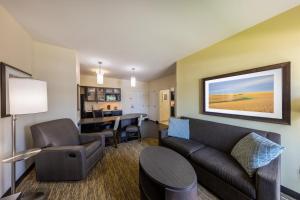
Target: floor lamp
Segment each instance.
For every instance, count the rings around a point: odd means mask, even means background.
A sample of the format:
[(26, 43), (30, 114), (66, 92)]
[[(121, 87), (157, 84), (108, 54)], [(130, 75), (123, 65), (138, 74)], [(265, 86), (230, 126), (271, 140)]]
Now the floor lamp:
[(17, 116), (20, 115), (30, 114), (44, 112), (48, 111), (47, 96), (47, 86), (46, 82), (29, 78), (9, 78), (8, 88), (9, 100), (9, 112), (12, 118), (12, 157), (11, 157), (2, 161), (11, 163), (11, 193), (15, 194), (16, 168), (15, 165), (17, 161), (24, 160), (33, 156), (39, 153), (40, 149), (33, 149), (22, 152), (16, 153), (16, 128)]

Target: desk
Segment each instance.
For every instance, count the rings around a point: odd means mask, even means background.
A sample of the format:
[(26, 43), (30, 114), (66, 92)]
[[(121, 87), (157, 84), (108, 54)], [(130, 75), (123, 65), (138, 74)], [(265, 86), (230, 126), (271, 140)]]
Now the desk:
[(80, 123), (81, 125), (90, 124), (104, 123), (113, 122), (116, 120), (117, 116), (110, 116), (110, 117), (94, 118), (84, 118), (80, 120)]
[[(84, 118), (80, 120), (80, 125), (91, 124), (103, 123), (107, 123), (111, 122), (112, 123), (116, 120), (117, 116), (109, 116), (111, 117), (94, 118)], [(137, 118), (141, 115), (146, 118), (147, 114), (141, 113), (131, 113), (133, 114), (128, 114), (120, 116), (120, 120), (124, 120)]]

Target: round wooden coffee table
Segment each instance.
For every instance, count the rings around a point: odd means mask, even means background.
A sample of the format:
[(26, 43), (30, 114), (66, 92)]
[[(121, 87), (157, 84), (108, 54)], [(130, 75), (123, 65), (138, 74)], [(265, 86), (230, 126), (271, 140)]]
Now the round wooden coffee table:
[(154, 200), (164, 199), (181, 200), (197, 200), (197, 178), (194, 170), (190, 163), (182, 156), (176, 152), (170, 149), (164, 147), (156, 146), (152, 146), (154, 147), (149, 147), (143, 150), (140, 155), (139, 166), (140, 166), (139, 179), (140, 191), (141, 195), (141, 199)]

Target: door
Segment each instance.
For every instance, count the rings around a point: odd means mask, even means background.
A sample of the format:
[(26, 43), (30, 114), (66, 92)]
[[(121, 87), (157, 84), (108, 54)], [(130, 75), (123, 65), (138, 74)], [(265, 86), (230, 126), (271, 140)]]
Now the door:
[(149, 118), (154, 121), (159, 121), (159, 102), (160, 100), (159, 95), (159, 91), (153, 90), (151, 92), (150, 90), (149, 99)]
[(159, 112), (160, 110), (159, 121), (161, 123), (168, 123), (168, 121), (170, 117), (170, 90), (168, 89), (166, 90), (161, 90), (159, 94)]
[(136, 94), (135, 92), (127, 90), (123, 90), (122, 99), (123, 99), (122, 104), (122, 106), (123, 114), (136, 113), (136, 98), (137, 100)]

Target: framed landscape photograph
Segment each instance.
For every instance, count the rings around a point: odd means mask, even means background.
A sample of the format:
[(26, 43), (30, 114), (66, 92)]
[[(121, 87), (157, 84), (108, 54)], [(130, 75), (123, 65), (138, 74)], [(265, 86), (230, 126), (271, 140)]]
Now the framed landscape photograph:
[(204, 114), (237, 118), (275, 123), (290, 124), (290, 114), (291, 110), (290, 106), (290, 62), (287, 62), (234, 73), (233, 73), (202, 79), (203, 101), (202, 108)]
[(1, 92), (1, 118), (8, 117), (10, 116), (9, 111), (9, 102), (8, 85), (8, 81), (9, 77), (31, 77), (31, 74), (28, 73), (18, 69), (5, 63), (1, 62), (0, 63), (0, 74)]

